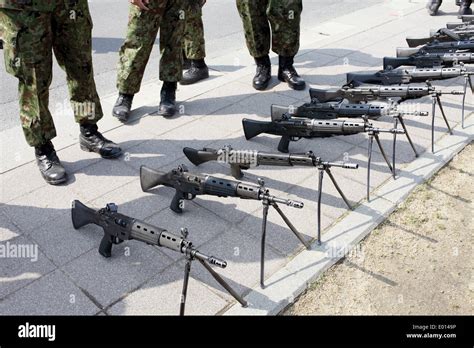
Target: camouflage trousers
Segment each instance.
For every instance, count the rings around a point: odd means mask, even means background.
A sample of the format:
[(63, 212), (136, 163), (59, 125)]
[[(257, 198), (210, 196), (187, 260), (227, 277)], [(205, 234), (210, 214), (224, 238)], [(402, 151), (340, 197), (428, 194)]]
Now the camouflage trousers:
[(185, 25), (187, 0), (161, 0), (148, 3), (149, 11), (143, 11), (134, 5), (130, 5), (129, 21), (126, 39), (120, 50), (120, 55), (118, 67), (117, 86), (120, 93), (135, 94), (139, 92), (143, 75), (159, 30), (160, 30), (160, 50), (161, 54), (160, 67), (160, 81), (178, 82), (182, 77), (183, 53), (182, 53), (184, 29)]
[(301, 13), (303, 8), (302, 0), (236, 0), (239, 13), (243, 22), (244, 30), (248, 49), (253, 57), (259, 58), (269, 54), (271, 45), (273, 51), (279, 55), (284, 56), (295, 56), (299, 50)]
[(205, 47), (204, 30), (202, 18), (202, 8), (200, 5), (199, 1), (190, 1), (191, 3), (188, 10), (187, 15), (185, 27), (184, 42), (183, 47), (184, 53), (186, 58), (194, 60), (204, 59), (206, 55), (205, 51)]
[(81, 123), (96, 123), (103, 115), (94, 80), (91, 49), (92, 51), (91, 36), (92, 22), (86, 0), (79, 0), (76, 4), (67, 6), (61, 0), (53, 12), (22, 11), (5, 9), (0, 9), (0, 36), (4, 42), (5, 67), (7, 71), (18, 79), (19, 85), (20, 119), (27, 143), (31, 146), (39, 146), (54, 138), (56, 134), (54, 123), (49, 109), (49, 89), (52, 78), (52, 50), (62, 69), (66, 72), (71, 104), (73, 108), (76, 122)]

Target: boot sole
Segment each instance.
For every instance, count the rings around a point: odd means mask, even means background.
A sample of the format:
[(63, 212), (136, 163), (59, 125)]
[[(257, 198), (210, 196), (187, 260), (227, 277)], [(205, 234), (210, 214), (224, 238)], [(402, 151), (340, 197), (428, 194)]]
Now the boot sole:
[(129, 117), (128, 116), (124, 117), (117, 115), (119, 114), (112, 113), (112, 116), (119, 120), (119, 121), (123, 123), (127, 122)]
[(202, 77), (190, 80), (182, 80), (178, 83), (181, 85), (189, 85), (194, 84), (198, 82), (209, 78), (209, 74), (206, 75), (208, 76), (202, 76)]
[(301, 86), (292, 86), (283, 78), (279, 76), (278, 77), (279, 81), (286, 83), (287, 83), (290, 88), (294, 90), (304, 90), (306, 88), (306, 84), (305, 84)]
[(68, 176), (66, 175), (63, 179), (55, 180), (50, 180), (46, 178), (46, 177), (42, 175), (42, 176), (46, 183), (47, 183), (54, 186), (60, 185), (66, 183), (68, 180)]
[(115, 155), (105, 156), (107, 155), (102, 155), (99, 153), (91, 149), (90, 149), (84, 145), (80, 144), (80, 149), (86, 152), (90, 152), (99, 154), (103, 159), (114, 159), (119, 158), (122, 154), (122, 152), (119, 153)]

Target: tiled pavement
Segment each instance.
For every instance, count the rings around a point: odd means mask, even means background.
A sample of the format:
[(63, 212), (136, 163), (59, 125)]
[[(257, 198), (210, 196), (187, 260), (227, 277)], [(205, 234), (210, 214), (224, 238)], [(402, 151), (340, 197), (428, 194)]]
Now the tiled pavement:
[[(66, 187), (47, 186), (37, 172), (30, 149), (25, 145), (19, 128), (3, 132), (0, 139), (2, 159), (0, 221), (0, 244), (37, 245), (39, 249), (38, 260), (7, 258), (0, 260), (0, 314), (178, 314), (184, 261), (182, 255), (134, 242), (125, 243), (115, 247), (113, 259), (104, 259), (96, 252), (103, 232), (98, 228), (89, 226), (77, 231), (72, 228), (69, 209), (72, 200), (78, 199), (97, 209), (109, 202), (117, 203), (121, 212), (178, 233), (182, 226), (190, 229), (190, 238), (202, 251), (228, 260), (228, 268), (218, 271), (241, 294), (245, 295), (259, 283), (261, 206), (259, 202), (228, 198), (200, 197), (186, 204), (185, 214), (178, 216), (168, 209), (173, 190), (164, 188), (154, 193), (141, 193), (138, 175), (140, 164), (167, 170), (187, 161), (182, 152), (183, 147), (219, 147), (229, 143), (235, 148), (275, 151), (277, 140), (272, 136), (261, 136), (249, 142), (244, 139), (241, 128), (241, 118), (268, 119), (271, 103), (287, 105), (309, 100), (308, 93), (289, 90), (275, 79), (267, 92), (255, 93), (250, 84), (254, 68), (245, 48), (209, 61), (212, 71), (210, 79), (194, 86), (180, 87), (178, 97), (181, 101), (181, 115), (168, 121), (155, 115), (159, 81), (145, 85), (135, 101), (134, 121), (122, 126), (109, 116), (100, 123), (110, 139), (119, 140), (127, 154), (118, 161), (106, 161), (78, 150), (76, 129), (71, 119), (58, 121), (60, 135), (56, 142), (60, 157), (71, 175), (71, 181)], [(380, 67), (382, 56), (394, 54), (395, 47), (404, 45), (404, 38), (409, 35), (426, 35), (429, 30), (455, 20), (454, 16), (428, 17), (424, 10), (424, 1), (390, 1), (318, 25), (302, 34), (302, 49), (296, 60), (298, 70), (313, 87), (341, 86), (347, 72), (374, 70)], [(303, 200), (305, 210), (282, 207), (308, 241), (315, 238), (317, 182), (316, 171), (305, 168), (279, 168), (263, 167), (247, 172), (245, 180), (254, 181), (259, 177), (263, 178), (273, 194)], [(365, 199), (367, 136), (359, 135), (332, 139), (302, 140), (292, 145), (292, 152), (312, 151), (329, 161), (346, 158), (361, 165), (357, 172), (334, 168), (333, 172), (348, 198), (355, 204)], [(235, 302), (196, 262), (193, 266), (186, 313), (211, 315), (224, 312)], [(269, 217), (266, 262), (266, 277), (273, 275), (303, 248), (276, 214), (271, 212)], [(323, 196), (323, 229), (333, 225), (348, 211), (335, 189), (326, 177)], [(424, 153), (430, 144), (430, 118), (407, 118), (408, 129), (419, 151)], [(375, 150), (371, 190), (392, 180), (380, 154)], [(401, 135), (397, 154), (398, 166), (401, 170), (415, 159), (405, 138)], [(460, 123), (460, 97), (447, 96), (445, 106), (452, 126)], [(229, 175), (228, 167), (210, 162), (198, 169), (189, 164), (189, 169), (220, 176)], [(436, 140), (447, 135), (442, 119), (436, 119)], [(460, 79), (435, 84), (450, 89), (460, 89)], [(109, 115), (115, 96), (103, 97), (104, 109)], [(381, 136), (384, 146), (391, 155), (391, 136)], [(468, 114), (474, 110), (474, 99), (468, 95)], [(421, 109), (430, 110), (430, 98), (421, 102)], [(391, 120), (373, 122), (382, 127), (391, 127)], [(371, 210), (364, 215), (370, 219)]]

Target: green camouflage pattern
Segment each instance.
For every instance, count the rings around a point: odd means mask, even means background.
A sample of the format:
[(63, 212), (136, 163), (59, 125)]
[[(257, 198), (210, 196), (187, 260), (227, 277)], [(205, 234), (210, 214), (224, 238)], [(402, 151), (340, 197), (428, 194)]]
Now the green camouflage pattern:
[(183, 46), (185, 57), (188, 59), (197, 60), (204, 59), (206, 55), (205, 49), (205, 45), (204, 30), (202, 16), (202, 9), (201, 4), (199, 0), (190, 1), (190, 2), (185, 25), (184, 42)]
[(139, 92), (143, 75), (159, 30), (160, 30), (160, 50), (161, 54), (160, 67), (160, 81), (178, 82), (182, 77), (183, 54), (182, 52), (187, 0), (161, 0), (148, 3), (149, 11), (140, 10), (137, 6), (131, 4), (130, 9), (127, 34), (125, 41), (120, 50), (117, 81), (117, 88), (121, 93), (130, 94), (135, 94)]
[(239, 13), (243, 22), (244, 29), (247, 46), (251, 55), (255, 58), (259, 58), (269, 54), (270, 50), (270, 44), (273, 51), (279, 55), (288, 57), (296, 55), (299, 49), (300, 41), (300, 27), (302, 8), (303, 10), (302, 0), (236, 0)]
[(52, 51), (54, 51), (58, 64), (66, 73), (70, 99), (74, 112), (76, 123), (96, 123), (103, 115), (93, 76), (91, 35), (92, 23), (88, 7), (87, 0), (78, 0), (75, 5), (61, 3), (51, 12), (22, 11), (6, 9), (0, 9), (0, 35), (4, 42), (4, 52), (6, 71), (19, 79), (20, 120), (26, 140), (30, 146), (39, 146), (52, 139), (56, 136), (55, 126), (48, 106), (49, 102), (49, 89), (52, 78)]
[(63, 1), (61, 0), (0, 0), (0, 9), (24, 10), (28, 11), (43, 12), (52, 12), (56, 6), (57, 1)]

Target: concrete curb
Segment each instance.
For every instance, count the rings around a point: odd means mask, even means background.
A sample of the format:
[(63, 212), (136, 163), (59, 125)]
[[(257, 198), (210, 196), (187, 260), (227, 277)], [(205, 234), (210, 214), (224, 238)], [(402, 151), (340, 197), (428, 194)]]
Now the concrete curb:
[(418, 186), (430, 178), (444, 166), (467, 145), (473, 141), (474, 119), (471, 115), (466, 121), (466, 128), (462, 129), (460, 125), (454, 129), (454, 135), (443, 137), (436, 145), (437, 152), (433, 154), (427, 152), (404, 168), (398, 179), (389, 181), (376, 190), (370, 202), (364, 202), (354, 210), (350, 212), (324, 234), (322, 245), (313, 244), (311, 250), (304, 250), (285, 266), (267, 280), (265, 289), (255, 288), (245, 297), (249, 304), (248, 308), (242, 308), (239, 304), (235, 304), (226, 311), (223, 315), (276, 315), (290, 304), (305, 291), (307, 287), (324, 273), (328, 269), (344, 257), (362, 240), (391, 214), (397, 207)]

